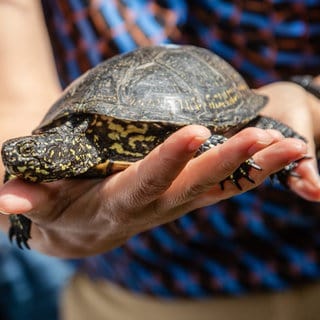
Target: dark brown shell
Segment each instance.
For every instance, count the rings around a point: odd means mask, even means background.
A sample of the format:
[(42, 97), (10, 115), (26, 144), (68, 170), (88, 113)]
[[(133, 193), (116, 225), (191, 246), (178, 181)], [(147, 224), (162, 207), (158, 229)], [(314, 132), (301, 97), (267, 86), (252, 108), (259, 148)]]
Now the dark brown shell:
[(170, 123), (179, 125), (198, 124), (210, 127), (214, 130), (222, 132), (245, 123), (254, 118), (266, 102), (267, 98), (251, 91), (238, 72), (218, 56), (205, 49), (192, 46), (186, 46), (166, 45), (140, 48), (129, 53), (116, 56), (100, 64), (86, 73), (67, 88), (62, 97), (51, 108), (38, 128), (42, 128), (62, 117), (78, 113), (96, 113), (120, 119), (136, 121)]

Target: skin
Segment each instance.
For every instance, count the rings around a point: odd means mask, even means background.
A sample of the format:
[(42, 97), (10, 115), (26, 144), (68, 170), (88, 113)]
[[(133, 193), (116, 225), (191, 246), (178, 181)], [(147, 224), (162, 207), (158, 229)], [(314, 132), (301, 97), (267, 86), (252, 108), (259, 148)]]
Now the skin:
[[(255, 185), (243, 179), (240, 182), (244, 192), (258, 185), (270, 174), (277, 171), (290, 162), (309, 154), (314, 159), (301, 161), (296, 171), (301, 175), (301, 179), (291, 178), (289, 182), (291, 189), (305, 199), (313, 201), (320, 201), (320, 181), (316, 169), (314, 147), (313, 141), (319, 145), (319, 130), (313, 125), (320, 122), (320, 105), (298, 86), (287, 83), (278, 83), (258, 89), (270, 96), (270, 102), (264, 111), (266, 115), (272, 116), (291, 126), (310, 141), (308, 145), (297, 139), (285, 139), (276, 131), (253, 128), (245, 129), (221, 145), (192, 160), (195, 152), (210, 134), (207, 129), (199, 126), (188, 126), (175, 133), (143, 160), (134, 164), (126, 170), (105, 179), (95, 180), (66, 180), (43, 184), (31, 184), (17, 179), (7, 182), (0, 190), (0, 211), (5, 214), (14, 213), (23, 213), (33, 221), (31, 247), (48, 254), (64, 257), (81, 257), (107, 251), (122, 244), (130, 237), (140, 232), (174, 220), (192, 210), (206, 205), (213, 204), (240, 193), (238, 189), (230, 183), (226, 183), (223, 192), (218, 183), (232, 173), (243, 161), (252, 156), (257, 164), (262, 167), (262, 171), (252, 170), (251, 175), (255, 181)], [(0, 68), (5, 71), (0, 73), (0, 100), (2, 104), (2, 120), (1, 140), (29, 133), (40, 121), (42, 115), (60, 93), (59, 87), (46, 34), (43, 27), (39, 2), (27, 0), (0, 2)], [(4, 214), (0, 220), (1, 228), (6, 232), (8, 227), (7, 218)], [(33, 45), (29, 46), (31, 37)]]

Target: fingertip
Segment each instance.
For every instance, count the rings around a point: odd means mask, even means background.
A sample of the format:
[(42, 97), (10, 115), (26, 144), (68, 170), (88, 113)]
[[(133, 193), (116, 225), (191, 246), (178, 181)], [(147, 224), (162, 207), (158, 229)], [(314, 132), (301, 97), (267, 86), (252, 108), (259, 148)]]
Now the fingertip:
[(177, 131), (170, 136), (157, 148), (155, 152), (151, 152), (152, 156), (158, 152), (160, 157), (165, 163), (169, 161), (173, 165), (189, 161), (194, 155), (204, 141), (211, 135), (210, 130), (202, 126), (196, 125), (190, 125), (182, 128)]
[(295, 138), (285, 138), (287, 139), (294, 142), (293, 145), (297, 154), (297, 159), (294, 160), (298, 160), (303, 158), (307, 156), (308, 151), (308, 147), (306, 143), (302, 140)]
[(303, 179), (295, 178), (291, 178), (289, 182), (290, 189), (298, 195), (304, 199), (309, 201), (320, 202), (320, 185), (316, 186), (311, 182), (307, 180)]
[(203, 126), (197, 125), (189, 125), (180, 129), (173, 134), (164, 142), (165, 146), (172, 144), (176, 144), (175, 150), (179, 151), (180, 149), (184, 152), (192, 153), (196, 152), (204, 141), (209, 138), (211, 134), (209, 129)]
[(249, 127), (240, 131), (230, 138), (226, 143), (232, 143), (233, 147), (232, 148), (236, 147), (243, 150), (244, 156), (250, 157), (257, 152), (265, 148), (275, 142), (274, 136), (270, 134), (267, 130), (262, 129), (253, 127)]
[(314, 201), (320, 201), (320, 179), (318, 171), (316, 168), (315, 162), (313, 158), (306, 158), (301, 161), (298, 166), (296, 170), (300, 177), (301, 178), (290, 178), (289, 183), (291, 189), (296, 193), (302, 197), (307, 200)]
[(266, 129), (266, 133), (267, 131), (274, 139), (278, 141), (279, 140), (283, 139), (284, 137), (282, 133), (278, 130), (272, 129)]
[(195, 153), (206, 140), (210, 137), (211, 133), (207, 128), (199, 126), (193, 126), (192, 131), (193, 129), (193, 137), (187, 146), (187, 150), (191, 153)]
[(30, 193), (27, 189), (27, 183), (19, 179), (14, 179), (7, 182), (0, 190), (0, 212), (4, 214), (21, 214), (29, 212), (33, 209), (32, 198)]

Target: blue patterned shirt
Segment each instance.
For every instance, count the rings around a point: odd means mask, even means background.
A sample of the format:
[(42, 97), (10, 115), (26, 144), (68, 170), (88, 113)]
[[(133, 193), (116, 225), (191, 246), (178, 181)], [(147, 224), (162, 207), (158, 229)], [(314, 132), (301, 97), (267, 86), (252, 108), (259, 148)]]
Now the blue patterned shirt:
[[(221, 295), (237, 295), (259, 291), (279, 291), (301, 283), (318, 280), (320, 275), (320, 204), (305, 201), (288, 191), (267, 182), (254, 190), (214, 205), (191, 212), (177, 221), (178, 233), (168, 225), (161, 226), (133, 237), (123, 246), (102, 255), (84, 259), (82, 268), (93, 276), (105, 278), (130, 290), (155, 296), (169, 298), (178, 297), (197, 298)], [(126, 52), (140, 46), (162, 43), (192, 44), (209, 48), (230, 62), (245, 78), (252, 87), (279, 80), (287, 79), (290, 75), (307, 73), (314, 74), (320, 73), (320, 1), (312, 0), (235, 1), (203, 0), (113, 0), (87, 1), (83, 0), (55, 1), (43, 0), (46, 18), (62, 83), (66, 85), (89, 68), (120, 52)]]

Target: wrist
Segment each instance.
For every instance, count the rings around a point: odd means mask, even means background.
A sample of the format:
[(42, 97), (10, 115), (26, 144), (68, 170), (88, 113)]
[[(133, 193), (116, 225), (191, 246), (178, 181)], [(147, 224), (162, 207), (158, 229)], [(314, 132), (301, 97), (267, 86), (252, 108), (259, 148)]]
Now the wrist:
[(291, 77), (291, 81), (299, 85), (304, 88), (307, 92), (313, 95), (317, 98), (320, 99), (320, 76), (316, 77), (314, 77), (310, 75), (297, 75), (299, 76), (295, 76)]
[(308, 94), (308, 102), (309, 100), (308, 106), (309, 106), (312, 119), (313, 123), (314, 138), (317, 148), (320, 148), (320, 125), (319, 127), (320, 119), (320, 100), (315, 97), (314, 95), (310, 94)]
[(304, 88), (307, 94), (308, 102), (309, 107), (312, 120), (314, 136), (314, 140), (318, 150), (320, 146), (320, 128), (319, 124), (320, 120), (320, 75), (315, 77), (308, 75), (299, 75), (291, 78), (291, 81), (299, 85)]

